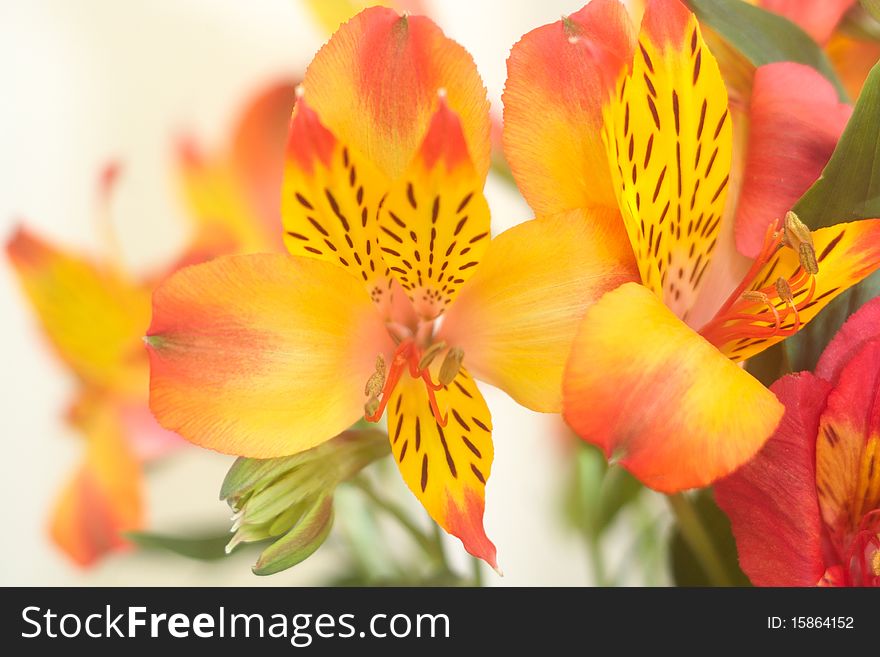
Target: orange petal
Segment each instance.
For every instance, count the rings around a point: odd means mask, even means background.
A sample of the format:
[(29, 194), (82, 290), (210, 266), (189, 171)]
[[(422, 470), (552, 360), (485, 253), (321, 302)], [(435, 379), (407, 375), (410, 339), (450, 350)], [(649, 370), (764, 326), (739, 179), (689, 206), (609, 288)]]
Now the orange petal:
[(391, 9), (373, 7), (363, 11), (342, 26), (317, 54), (307, 70), (304, 85), (310, 103), (326, 125), (340, 140), (358, 150), (382, 172), (393, 179), (399, 177), (410, 163), (430, 122), (439, 88), (445, 89), (450, 107), (461, 117), (468, 148), (479, 176), (485, 176), (489, 168), (490, 155), (488, 102), (485, 89), (470, 55), (459, 45), (446, 37), (430, 19), (422, 16), (400, 16)]
[(36, 312), (45, 331), (59, 355), (83, 381), (99, 387), (111, 388), (124, 394), (138, 394), (146, 376), (146, 365), (139, 339), (149, 321), (149, 290), (135, 284), (113, 269), (100, 265), (80, 256), (63, 252), (23, 228), (19, 228), (7, 244), (7, 253), (27, 297)]
[(407, 292), (418, 313), (426, 319), (433, 319), (444, 311), (465, 281), (473, 275), (490, 242), (490, 219), (489, 208), (482, 191), (485, 179), (477, 174), (469, 155), (459, 119), (441, 96), (437, 109), (417, 155), (403, 177), (393, 184), (381, 205), (378, 237), (383, 257), (395, 277)]
[(279, 83), (263, 90), (250, 101), (234, 129), (231, 144), (210, 152), (205, 153), (191, 137), (184, 138), (178, 145), (178, 174), (182, 192), (197, 230), (220, 231), (233, 237), (233, 246), (227, 252), (239, 251), (246, 252), (281, 250), (280, 204), (286, 132), (294, 98), (293, 83)]
[(282, 456), (308, 449), (343, 431), (363, 414), (364, 386), (374, 369), (378, 353), (388, 357), (393, 349), (387, 330), (360, 282), (338, 267), (312, 259), (265, 254), (248, 256), (227, 256), (177, 272), (157, 288), (153, 302), (153, 318), (148, 340), (151, 369), (151, 408), (161, 424), (197, 444), (226, 453), (259, 458)]
[(580, 321), (588, 306), (605, 292), (638, 276), (626, 236), (616, 228), (617, 212), (576, 210), (544, 219), (528, 221), (506, 231), (493, 240), (481, 266), (450, 307), (440, 331), (440, 337), (449, 344), (463, 349), (467, 366), (475, 376), (503, 389), (520, 403), (532, 409), (547, 412), (558, 412), (561, 408), (561, 385), (564, 366)]
[(667, 493), (708, 485), (748, 461), (771, 435), (783, 414), (783, 407), (768, 389), (724, 356), (680, 320), (647, 288), (628, 282), (603, 297), (587, 311), (583, 319), (566, 368), (563, 393), (565, 419), (580, 436), (603, 449), (606, 455), (619, 461), (646, 485)]
[(630, 63), (635, 42), (632, 25), (625, 7), (616, 0), (594, 0), (571, 16), (529, 32), (513, 47), (508, 62), (508, 77), (504, 92), (504, 144), (505, 154), (518, 185), (529, 204), (538, 215), (597, 205), (615, 208), (617, 204), (609, 173), (608, 161), (601, 135), (602, 110), (620, 75)]
[(732, 135), (726, 89), (716, 61), (703, 40), (695, 17), (677, 0), (654, 0), (648, 4), (631, 73), (621, 80), (615, 102), (606, 108), (606, 135), (613, 178), (628, 235), (636, 255), (643, 282), (682, 318), (692, 307), (718, 241), (731, 171)]
[(785, 214), (817, 179), (826, 165), (851, 114), (851, 107), (838, 101), (837, 93), (831, 83), (814, 69), (797, 63), (781, 62), (760, 67), (756, 70), (749, 112), (749, 132), (745, 173), (736, 211), (736, 244), (740, 252), (752, 258), (759, 254), (768, 225), (773, 222), (781, 222)]
[(88, 418), (78, 418), (78, 424), (84, 429), (87, 448), (84, 463), (78, 468), (74, 476), (62, 490), (52, 514), (50, 529), (53, 540), (77, 563), (84, 566), (90, 565), (107, 552), (128, 546), (121, 533), (140, 529), (143, 522), (142, 478), (139, 464), (125, 442), (118, 423), (110, 410), (102, 406), (93, 409)]
[(489, 410), (473, 379), (462, 368), (453, 382), (435, 393), (440, 410), (448, 414), (447, 427), (441, 427), (434, 418), (423, 380), (405, 375), (395, 388), (388, 406), (388, 425), (393, 454), (406, 483), (435, 521), (448, 532), (460, 538), (466, 550), (496, 569), (496, 549), (486, 535), (483, 526), (485, 487), (493, 462), (492, 425)]
[(826, 52), (848, 93), (850, 98), (855, 99), (859, 97), (864, 83), (870, 70), (880, 59), (880, 42), (873, 40), (861, 40), (842, 33), (838, 32), (833, 35), (826, 48)]

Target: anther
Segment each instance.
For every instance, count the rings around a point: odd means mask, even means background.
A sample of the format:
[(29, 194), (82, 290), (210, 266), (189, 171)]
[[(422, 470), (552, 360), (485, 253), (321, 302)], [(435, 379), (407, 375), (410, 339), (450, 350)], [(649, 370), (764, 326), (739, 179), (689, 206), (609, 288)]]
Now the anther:
[(452, 383), (459, 373), (464, 356), (463, 350), (458, 347), (453, 347), (446, 355), (440, 369), (438, 380), (441, 385), (448, 385)]
[(790, 305), (793, 304), (793, 297), (791, 288), (787, 280), (781, 277), (776, 280), (775, 286), (777, 293), (780, 299)]
[(804, 270), (811, 275), (816, 275), (819, 270), (815, 252), (813, 244), (804, 242), (800, 244), (798, 251), (800, 263)]
[(813, 246), (813, 241), (811, 233), (809, 229), (799, 218), (794, 212), (790, 211), (785, 214), (783, 227), (785, 244), (796, 250), (800, 250), (800, 245), (805, 243)]
[(379, 408), (380, 404), (379, 395), (383, 390), (386, 378), (386, 366), (384, 357), (381, 353), (377, 355), (375, 372), (371, 375), (366, 383), (364, 393), (368, 398), (364, 405), (365, 413), (366, 416), (373, 416)]
[(446, 343), (442, 341), (434, 343), (427, 349), (425, 351), (418, 364), (419, 371), (427, 369), (438, 354), (446, 348)]
[(876, 550), (873, 554), (871, 560), (871, 568), (875, 576), (880, 577), (880, 550)]

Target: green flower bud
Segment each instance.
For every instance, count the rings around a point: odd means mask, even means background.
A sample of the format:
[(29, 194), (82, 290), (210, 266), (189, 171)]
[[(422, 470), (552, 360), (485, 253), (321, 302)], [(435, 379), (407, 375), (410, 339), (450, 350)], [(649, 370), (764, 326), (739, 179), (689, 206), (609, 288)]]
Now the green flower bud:
[(275, 540), (261, 554), (253, 571), (259, 575), (275, 573), (297, 564), (312, 554), (326, 539), (333, 522), (333, 494), (338, 484), (351, 478), (372, 462), (388, 455), (390, 450), (387, 434), (373, 429), (347, 431), (318, 446), (291, 456), (271, 459), (238, 458), (230, 469), (221, 487), (220, 497), (226, 501), (234, 511), (232, 528), (233, 536), (226, 548), (228, 553), (241, 543)]

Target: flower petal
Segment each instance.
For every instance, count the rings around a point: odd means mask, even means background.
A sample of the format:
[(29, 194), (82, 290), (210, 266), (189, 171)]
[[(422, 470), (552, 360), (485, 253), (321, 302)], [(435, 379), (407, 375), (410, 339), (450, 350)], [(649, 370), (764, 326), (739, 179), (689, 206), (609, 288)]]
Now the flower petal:
[(177, 272), (156, 289), (153, 302), (153, 320), (147, 340), (151, 367), (151, 408), (161, 424), (197, 444), (226, 453), (259, 458), (285, 456), (313, 447), (346, 429), (363, 413), (364, 385), (374, 370), (378, 353), (388, 358), (393, 349), (388, 333), (360, 282), (338, 267), (312, 259), (265, 254), (248, 256), (227, 256)]
[(495, 547), (487, 537), (483, 525), (485, 486), (489, 477), (493, 458), (492, 425), (489, 410), (473, 379), (462, 368), (453, 383), (435, 393), (440, 410), (449, 414), (446, 428), (439, 426), (432, 413), (424, 382), (405, 375), (395, 388), (389, 403), (388, 425), (393, 454), (406, 483), (435, 521), (447, 531), (460, 539), (468, 552), (497, 568)]
[(376, 216), (381, 200), (388, 190), (388, 180), (354, 149), (342, 143), (323, 125), (305, 97), (300, 97), (291, 119), (285, 170), (282, 205), (285, 245), (291, 254), (330, 262), (344, 269), (367, 287), (374, 302), (385, 308), (389, 302), (390, 284), (387, 268), (378, 250)]
[(619, 77), (630, 63), (635, 42), (633, 27), (625, 7), (616, 0), (593, 0), (575, 14), (528, 32), (513, 48), (508, 61), (508, 77), (503, 95), (504, 111), (504, 151), (519, 188), (537, 215), (545, 215), (576, 208), (597, 205), (616, 208), (617, 204), (609, 173), (607, 154), (601, 139), (602, 107), (607, 103)]
[(729, 516), (736, 541), (740, 565), (753, 584), (760, 586), (815, 586), (825, 571), (822, 548), (822, 529), (815, 483), (815, 439), (821, 414), (831, 387), (827, 383), (807, 372), (783, 377), (770, 388), (785, 407), (785, 414), (776, 431), (755, 458), (731, 475), (715, 484), (715, 498), (720, 508)]
[(880, 508), (880, 337), (867, 342), (840, 371), (837, 384), (828, 396), (827, 405), (820, 421), (816, 452), (816, 482), (822, 516), (845, 560), (845, 551), (851, 537), (858, 529), (864, 515), (870, 511)]
[(77, 417), (77, 423), (84, 433), (87, 444), (85, 459), (59, 496), (51, 518), (50, 533), (56, 544), (78, 564), (88, 566), (108, 552), (126, 547), (127, 543), (122, 536), (123, 532), (140, 529), (144, 520), (141, 471), (138, 462), (126, 444), (119, 424), (110, 409), (105, 406), (92, 407), (87, 417)]
[(279, 83), (263, 90), (251, 100), (234, 128), (231, 144), (216, 152), (205, 153), (191, 137), (186, 137), (178, 143), (177, 162), (180, 186), (198, 230), (216, 232), (218, 228), (234, 237), (230, 251), (253, 252), (281, 249), (280, 203), (285, 145), (285, 136), (294, 99), (294, 86), (288, 83)]
[(785, 17), (798, 25), (818, 43), (824, 45), (846, 12), (855, 4), (857, 0), (760, 0), (759, 4), (765, 9)]
[(759, 67), (755, 74), (749, 115), (750, 126), (745, 175), (738, 203), (735, 228), (737, 248), (743, 254), (753, 258), (759, 254), (769, 223), (777, 222), (780, 227), (785, 214), (822, 173), (851, 114), (851, 107), (839, 102), (834, 86), (814, 69), (797, 63), (783, 62)]
[(880, 337), (880, 298), (875, 298), (865, 304), (844, 323), (824, 350), (816, 366), (815, 375), (835, 385), (843, 368), (847, 366), (857, 352), (869, 341)]
[(832, 64), (848, 93), (850, 98), (858, 99), (865, 81), (871, 69), (880, 59), (880, 42), (873, 40), (865, 40), (854, 38), (838, 31), (833, 35), (826, 48), (826, 52)]
[[(779, 296), (775, 283), (779, 277), (791, 281), (803, 276), (798, 254), (791, 248), (781, 247), (755, 277), (751, 290), (763, 290), (781, 317), (780, 328), (788, 332), (797, 325), (801, 328), (811, 321), (832, 300), (880, 267), (880, 219), (868, 219), (831, 226), (812, 231), (812, 235), (819, 272), (797, 289), (792, 289), (794, 301), (798, 308), (797, 316), (787, 310), (787, 305)], [(775, 319), (754, 321), (754, 326), (770, 332), (768, 337), (748, 337), (736, 336), (712, 340), (727, 356), (737, 361), (744, 360), (783, 340), (785, 335), (772, 335), (772, 330), (776, 326)], [(744, 305), (741, 315), (762, 314), (766, 319), (768, 307), (764, 301), (754, 300)], [(704, 326), (700, 332), (710, 338), (710, 332)], [(815, 287), (811, 295), (809, 291), (814, 283)]]
[(383, 258), (412, 301), (418, 313), (426, 319), (432, 319), (442, 313), (454, 298), (463, 283), (473, 275), (490, 241), (490, 214), (482, 189), (485, 179), (475, 171), (467, 149), (460, 121), (441, 96), (437, 109), (417, 155), (404, 176), (393, 184), (380, 207), (378, 239)]
[(83, 257), (61, 251), (25, 229), (19, 228), (7, 244), (7, 253), (26, 295), (36, 312), (45, 331), (59, 355), (83, 381), (98, 387), (109, 388), (124, 394), (138, 394), (147, 372), (139, 339), (149, 321), (149, 290), (137, 285), (112, 268), (100, 265)]
[(685, 318), (694, 301), (717, 242), (731, 170), (732, 136), (726, 89), (716, 61), (704, 43), (695, 17), (677, 0), (654, 0), (647, 5), (631, 74), (621, 80), (615, 102), (606, 109), (605, 137), (612, 166), (612, 176), (626, 227), (637, 258), (643, 283), (658, 295), (679, 316)]
[(580, 436), (603, 449), (607, 457), (615, 458), (648, 486), (667, 493), (705, 485), (728, 474), (752, 457), (769, 437), (783, 414), (783, 407), (764, 386), (725, 357), (680, 320), (648, 289), (631, 282), (603, 296), (584, 316), (565, 371), (563, 402), (565, 419)]
[(317, 54), (307, 70), (304, 84), (310, 103), (326, 125), (341, 141), (358, 150), (383, 173), (393, 179), (399, 177), (410, 163), (430, 122), (439, 88), (445, 89), (450, 107), (461, 117), (468, 148), (479, 175), (486, 176), (490, 162), (489, 107), (485, 89), (470, 55), (459, 45), (446, 37), (431, 20), (423, 16), (401, 16), (387, 8), (373, 7), (363, 11), (342, 26)]
[(449, 344), (463, 349), (467, 366), (475, 376), (503, 389), (520, 403), (532, 409), (547, 412), (560, 412), (562, 372), (578, 325), (587, 307), (604, 293), (626, 281), (638, 279), (627, 238), (614, 226), (619, 219), (616, 212), (576, 210), (544, 219), (529, 221), (509, 229), (493, 240), (481, 266), (450, 308), (438, 335)]

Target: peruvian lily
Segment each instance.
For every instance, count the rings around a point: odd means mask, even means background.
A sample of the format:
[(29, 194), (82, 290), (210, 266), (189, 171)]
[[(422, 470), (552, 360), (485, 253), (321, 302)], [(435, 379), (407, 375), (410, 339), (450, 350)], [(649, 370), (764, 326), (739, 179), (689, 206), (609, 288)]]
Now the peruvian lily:
[[(54, 350), (78, 381), (79, 390), (66, 415), (67, 422), (85, 439), (84, 460), (58, 496), (49, 522), (53, 541), (76, 563), (87, 567), (108, 552), (126, 548), (122, 533), (144, 528), (145, 514), (142, 465), (162, 457), (185, 443), (156, 423), (147, 406), (148, 361), (140, 339), (149, 323), (151, 290), (161, 278), (177, 268), (224, 253), (273, 248), (268, 227), (272, 219), (278, 222), (277, 191), (280, 187), (284, 148), (277, 148), (277, 135), (283, 135), (293, 100), (293, 85), (274, 85), (253, 99), (233, 133), (232, 146), (221, 156), (202, 157), (192, 145), (183, 150), (181, 179), (191, 205), (193, 236), (183, 256), (159, 275), (137, 276), (122, 266), (112, 239), (101, 257), (90, 257), (60, 249), (24, 228), (18, 230), (7, 243), (7, 254)], [(120, 169), (112, 164), (101, 177), (99, 204), (101, 222), (109, 222), (109, 198)], [(258, 182), (243, 174), (256, 168), (263, 174)], [(275, 194), (265, 190), (275, 180)]]
[(880, 393), (880, 299), (874, 299), (852, 316), (825, 350), (814, 373), (803, 372), (782, 377), (770, 388), (785, 406), (785, 415), (774, 435), (752, 461), (715, 485), (716, 501), (730, 518), (742, 569), (756, 586), (880, 586)]
[(361, 417), (377, 422), (387, 410), (391, 449), (406, 483), (439, 526), (461, 539), (467, 551), (495, 567), (496, 553), (483, 528), (484, 496), (493, 458), (491, 415), (473, 377), (500, 387), (529, 408), (554, 413), (561, 409), (561, 377), (570, 344), (591, 288), (617, 284), (633, 274), (618, 266), (592, 228), (575, 217), (526, 222), (490, 240), (489, 211), (482, 190), (491, 158), (487, 96), (471, 57), (425, 17), (401, 17), (389, 9), (369, 8), (341, 27), (310, 64), (291, 120), (282, 203), (284, 238), (290, 254), (226, 257), (176, 273), (156, 291), (148, 343), (151, 362), (151, 407), (162, 424), (198, 444), (229, 454), (260, 458), (293, 455), (333, 438)]
[[(816, 127), (845, 121), (850, 109), (838, 104), (828, 83), (801, 65), (778, 64), (758, 69), (752, 99), (753, 129), (748, 142), (744, 180), (734, 158), (732, 121), (725, 87), (716, 62), (703, 41), (696, 19), (678, 0), (650, 1), (637, 39), (624, 6), (614, 0), (595, 0), (576, 14), (527, 34), (512, 50), (505, 96), (505, 149), (520, 188), (539, 217), (575, 212), (618, 252), (626, 244), (626, 262), (636, 262), (638, 274), (632, 280), (611, 288), (586, 311), (568, 360), (563, 389), (565, 420), (586, 440), (598, 446), (652, 488), (667, 492), (706, 485), (750, 459), (773, 432), (784, 411), (773, 395), (737, 364), (798, 331), (837, 295), (880, 266), (880, 220), (867, 220), (810, 231), (787, 209), (811, 183), (767, 164), (787, 162), (812, 142)], [(734, 212), (737, 231), (743, 230), (753, 258), (743, 259), (734, 246)], [(788, 207), (758, 203), (773, 189), (786, 196)], [(805, 107), (782, 104), (807, 96)], [(795, 167), (817, 167), (809, 158)], [(771, 133), (761, 120), (781, 128)]]

